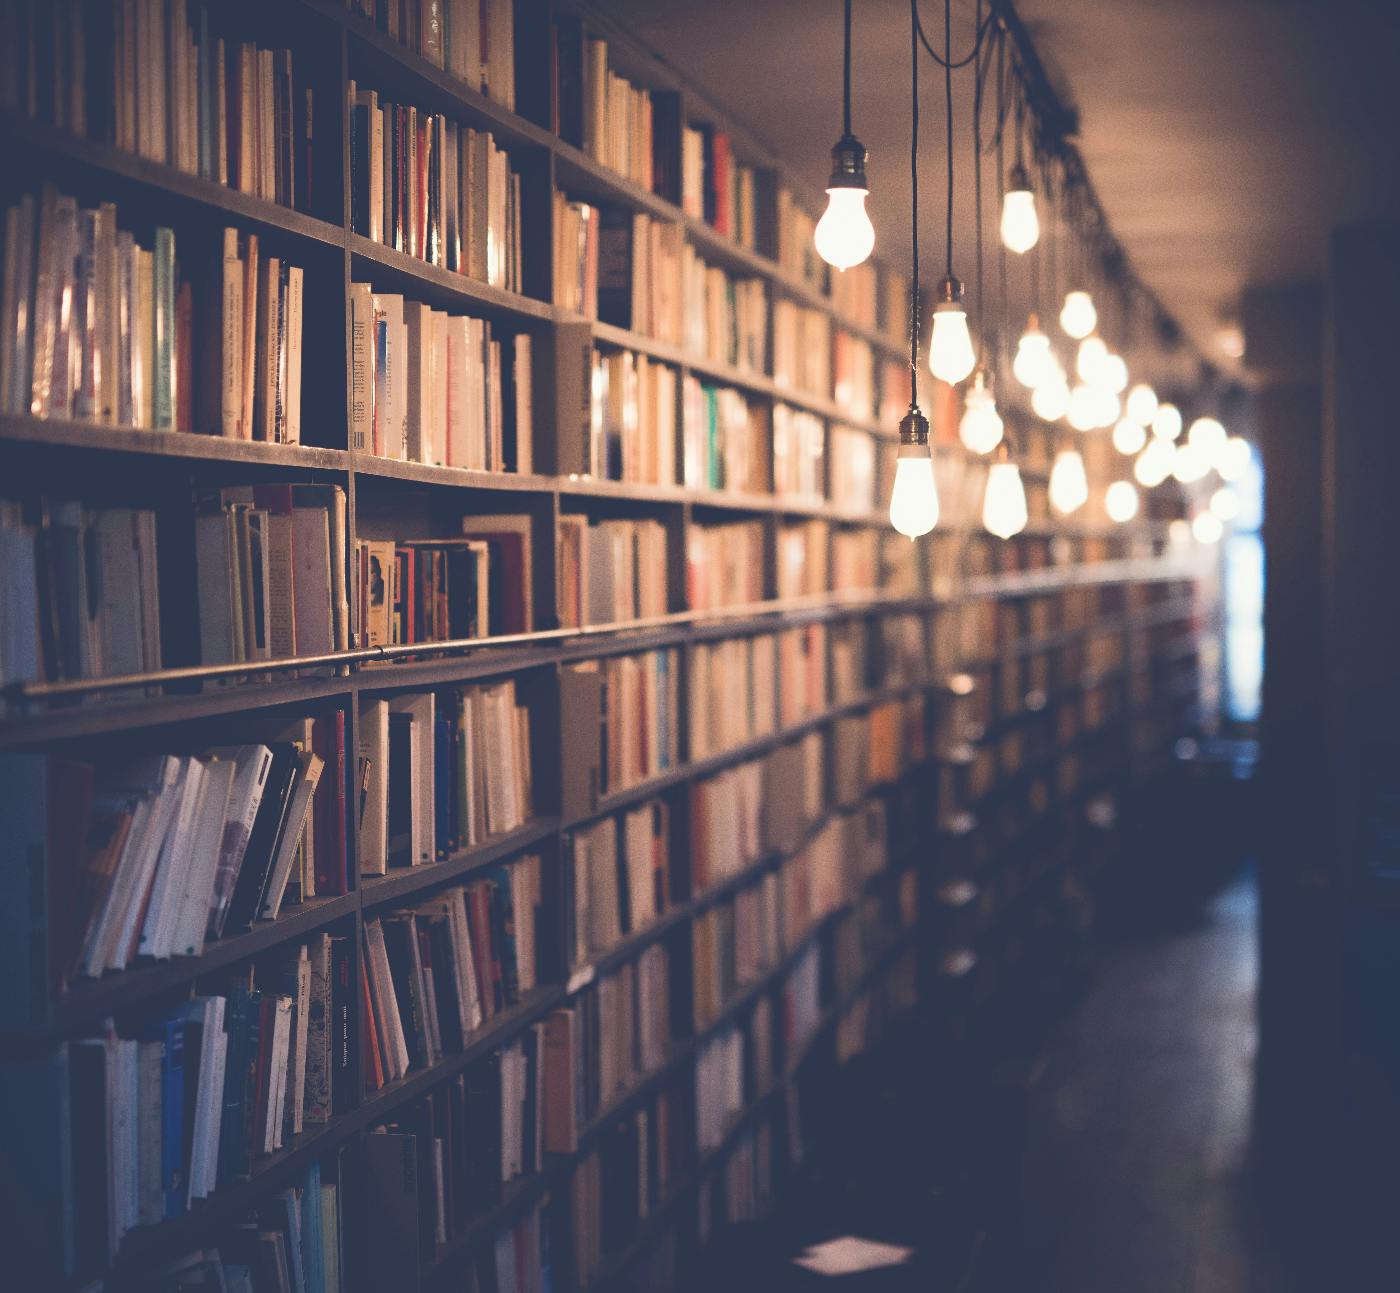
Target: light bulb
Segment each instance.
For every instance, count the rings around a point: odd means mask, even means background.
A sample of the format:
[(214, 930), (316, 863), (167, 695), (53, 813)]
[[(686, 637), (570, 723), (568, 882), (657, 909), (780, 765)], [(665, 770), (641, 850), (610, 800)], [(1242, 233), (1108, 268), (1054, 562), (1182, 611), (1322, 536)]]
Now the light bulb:
[(1182, 432), (1182, 417), (1176, 406), (1170, 403), (1160, 403), (1151, 421), (1151, 429), (1155, 435), (1169, 441), (1174, 441)]
[(827, 190), (829, 199), (828, 204), (814, 231), (814, 244), (821, 258), (836, 269), (843, 271), (863, 263), (872, 254), (876, 233), (865, 207), (868, 190), (848, 187), (834, 187)]
[(1056, 456), (1051, 473), (1048, 486), (1050, 502), (1060, 514), (1067, 515), (1074, 512), (1088, 500), (1088, 485), (1083, 458), (1077, 449), (1062, 449)]
[(1137, 490), (1132, 483), (1125, 480), (1111, 482), (1105, 493), (1105, 509), (1110, 519), (1119, 524), (1128, 522), (1136, 516), (1139, 506), (1139, 498)]
[(1076, 373), (1082, 383), (1093, 383), (1097, 381), (1101, 367), (1108, 355), (1106, 343), (1096, 334), (1091, 334), (1080, 342), (1076, 356)]
[(1162, 483), (1171, 474), (1174, 457), (1174, 451), (1170, 441), (1154, 436), (1134, 462), (1134, 476), (1143, 487), (1152, 488)]
[(1026, 331), (1021, 336), (1013, 363), (1013, 374), (1022, 385), (1033, 391), (1054, 371), (1049, 337), (1039, 329), (1036, 317), (1031, 315)]
[(1210, 509), (1221, 521), (1231, 521), (1239, 515), (1240, 505), (1238, 495), (1228, 485), (1219, 487), (1212, 495), (1210, 501)]
[(962, 442), (970, 451), (980, 454), (988, 453), (1002, 440), (1003, 422), (997, 411), (995, 397), (986, 369), (979, 365), (974, 374), (972, 384), (965, 393), (964, 410), (959, 426), (959, 435)]
[(1187, 545), (1191, 538), (1191, 524), (1183, 518), (1176, 518), (1169, 523), (1168, 530), (1168, 540), (1171, 546), (1180, 548)]
[(1097, 322), (1097, 314), (1089, 293), (1081, 290), (1074, 290), (1067, 294), (1060, 315), (1061, 326), (1067, 335), (1075, 339), (1086, 338), (1094, 329)]
[(976, 360), (962, 299), (962, 289), (958, 279), (949, 276), (940, 283), (940, 300), (934, 308), (929, 353), (929, 368), (935, 377), (949, 384), (957, 384), (970, 375), (975, 366)]
[(1120, 355), (1110, 352), (1105, 357), (1097, 373), (1097, 382), (1114, 394), (1119, 396), (1128, 386), (1128, 372), (1126, 363)]
[(1009, 460), (991, 463), (986, 482), (983, 510), (983, 525), (989, 532), (1003, 539), (1010, 538), (1024, 528), (1028, 519), (1026, 497), (1017, 465)]
[(1070, 391), (1067, 416), (1070, 426), (1079, 431), (1087, 431), (1093, 429), (1097, 424), (1098, 411), (1094, 388), (1084, 383), (1079, 383)]
[(917, 406), (912, 404), (899, 426), (899, 445), (890, 503), (890, 520), (894, 529), (912, 540), (932, 530), (938, 521), (939, 506), (929, 439), (929, 423)]
[(1094, 428), (1106, 428), (1112, 426), (1118, 419), (1121, 409), (1121, 402), (1116, 394), (1101, 385), (1090, 385)]
[(1215, 463), (1216, 469), (1223, 481), (1232, 482), (1240, 480), (1248, 469), (1251, 456), (1251, 450), (1248, 442), (1239, 436), (1231, 436), (1227, 441), (1222, 450), (1217, 454)]
[(1039, 237), (1039, 225), (1034, 194), (1024, 167), (1018, 165), (1011, 171), (1008, 188), (1004, 196), (1001, 220), (1001, 234), (1004, 245), (1016, 254), (1023, 254), (1036, 245)]
[(1224, 447), (1228, 439), (1228, 435), (1224, 427), (1217, 419), (1210, 417), (1199, 417), (1191, 425), (1187, 434), (1190, 443), (1204, 453), (1213, 464), (1217, 456)]
[(1203, 544), (1213, 544), (1219, 541), (1223, 534), (1223, 525), (1220, 519), (1212, 511), (1207, 510), (1196, 513), (1191, 522), (1192, 533), (1196, 540)]
[(1133, 419), (1130, 411), (1128, 415), (1118, 420), (1113, 429), (1112, 442), (1115, 448), (1124, 455), (1132, 456), (1139, 452), (1146, 442), (1147, 433), (1142, 425)]
[(1127, 415), (1142, 427), (1147, 428), (1151, 423), (1158, 407), (1157, 397), (1152, 387), (1145, 383), (1139, 383), (1132, 388), (1127, 397)]
[(1193, 483), (1202, 479), (1207, 475), (1211, 468), (1210, 458), (1194, 444), (1187, 440), (1175, 444), (1172, 470), (1172, 474), (1176, 480), (1184, 484)]
[(1032, 407), (1037, 416), (1048, 422), (1054, 422), (1064, 417), (1068, 409), (1070, 400), (1070, 391), (1063, 375), (1057, 371), (1035, 388), (1032, 395)]

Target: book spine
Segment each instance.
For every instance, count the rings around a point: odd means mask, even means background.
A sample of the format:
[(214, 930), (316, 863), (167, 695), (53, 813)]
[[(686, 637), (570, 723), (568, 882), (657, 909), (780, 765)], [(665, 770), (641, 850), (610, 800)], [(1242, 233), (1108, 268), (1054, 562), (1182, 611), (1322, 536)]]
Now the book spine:
[(160, 226), (155, 232), (154, 259), (152, 387), (152, 425), (154, 430), (172, 430), (175, 418), (175, 242), (173, 230)]

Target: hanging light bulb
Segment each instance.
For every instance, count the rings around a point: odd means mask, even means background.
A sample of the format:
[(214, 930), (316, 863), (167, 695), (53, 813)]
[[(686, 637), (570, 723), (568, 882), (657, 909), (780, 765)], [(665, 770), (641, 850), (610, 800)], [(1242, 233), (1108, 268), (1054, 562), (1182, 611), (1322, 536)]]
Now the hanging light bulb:
[(1240, 480), (1248, 470), (1251, 456), (1250, 444), (1240, 436), (1228, 437), (1226, 444), (1216, 457), (1215, 466), (1218, 473), (1224, 481), (1233, 482)]
[(1066, 416), (1070, 401), (1071, 393), (1063, 372), (1056, 361), (1052, 372), (1032, 393), (1032, 407), (1037, 416), (1048, 422), (1054, 422)]
[(1120, 355), (1110, 352), (1105, 357), (1098, 370), (1097, 382), (1115, 395), (1120, 395), (1128, 386), (1128, 373), (1126, 363)]
[(1200, 417), (1193, 422), (1188, 432), (1188, 439), (1192, 445), (1202, 452), (1212, 464), (1227, 442), (1228, 435), (1223, 425), (1214, 417)]
[(1125, 480), (1111, 482), (1105, 493), (1105, 509), (1110, 519), (1117, 523), (1122, 524), (1132, 520), (1137, 514), (1139, 506), (1139, 498), (1137, 490), (1132, 483)]
[(1072, 428), (1081, 431), (1093, 430), (1097, 424), (1098, 410), (1094, 388), (1082, 382), (1073, 387), (1069, 395), (1067, 419)]
[(1158, 407), (1157, 397), (1152, 387), (1145, 383), (1139, 383), (1132, 388), (1128, 395), (1126, 408), (1127, 416), (1144, 428), (1151, 424)]
[(846, 0), (844, 34), (843, 133), (831, 152), (833, 164), (827, 187), (828, 205), (814, 231), (814, 244), (821, 258), (840, 272), (865, 262), (874, 249), (875, 233), (865, 206), (869, 190), (865, 172), (867, 150), (853, 134), (851, 127), (851, 0)]
[(1193, 536), (1200, 544), (1213, 544), (1219, 541), (1223, 534), (1223, 522), (1210, 510), (1199, 511), (1192, 519), (1191, 526)]
[(1155, 435), (1169, 441), (1174, 441), (1182, 432), (1182, 416), (1176, 406), (1170, 403), (1160, 403), (1151, 421), (1151, 429)]
[(1153, 436), (1134, 463), (1134, 476), (1141, 485), (1148, 488), (1153, 488), (1165, 481), (1172, 471), (1174, 456), (1173, 446), (1169, 440)]
[(1039, 225), (1034, 194), (1026, 168), (1019, 163), (1012, 168), (1003, 200), (1001, 223), (1001, 234), (1004, 245), (1016, 254), (1023, 254), (1035, 246), (1039, 238)]
[(1026, 496), (1017, 465), (1011, 461), (1003, 444), (1000, 458), (989, 467), (985, 488), (983, 508), (983, 525), (989, 532), (1003, 539), (1008, 539), (1023, 530), (1028, 520)]
[(1080, 342), (1076, 355), (1076, 373), (1081, 382), (1091, 384), (1097, 381), (1101, 367), (1108, 355), (1106, 343), (1096, 334), (1090, 334)]
[(1075, 290), (1067, 293), (1060, 315), (1060, 324), (1066, 334), (1075, 339), (1083, 339), (1093, 332), (1097, 322), (1097, 313), (1090, 295), (1087, 291)]
[(1142, 425), (1133, 419), (1130, 413), (1118, 420), (1113, 429), (1112, 442), (1114, 446), (1120, 453), (1130, 456), (1137, 454), (1143, 447), (1147, 439), (1147, 433)]
[(1048, 487), (1050, 502), (1061, 515), (1072, 514), (1088, 500), (1088, 486), (1083, 457), (1076, 448), (1066, 448), (1058, 453), (1053, 464)]
[(1176, 480), (1184, 484), (1193, 483), (1202, 479), (1211, 469), (1210, 459), (1200, 448), (1189, 440), (1175, 444), (1172, 467), (1172, 474)]
[(1027, 388), (1033, 390), (1051, 374), (1053, 363), (1050, 339), (1039, 327), (1037, 316), (1031, 313), (1026, 330), (1019, 339), (1016, 356), (1013, 361), (1013, 374), (1020, 383)]
[(1240, 504), (1238, 496), (1228, 485), (1222, 485), (1212, 495), (1210, 501), (1210, 510), (1221, 520), (1227, 522), (1233, 520), (1238, 516), (1240, 509)]
[(935, 377), (949, 384), (961, 383), (973, 371), (976, 361), (963, 302), (961, 282), (949, 275), (940, 283), (940, 299), (933, 312), (929, 357), (930, 370)]
[(899, 446), (890, 504), (890, 520), (894, 529), (912, 539), (927, 533), (936, 526), (939, 515), (939, 505), (929, 442), (929, 423), (917, 406), (911, 406), (899, 426)]
[(991, 378), (984, 366), (978, 365), (964, 399), (964, 412), (959, 425), (959, 434), (963, 443), (970, 451), (980, 454), (988, 453), (1001, 442), (1003, 435), (1003, 422), (997, 411)]

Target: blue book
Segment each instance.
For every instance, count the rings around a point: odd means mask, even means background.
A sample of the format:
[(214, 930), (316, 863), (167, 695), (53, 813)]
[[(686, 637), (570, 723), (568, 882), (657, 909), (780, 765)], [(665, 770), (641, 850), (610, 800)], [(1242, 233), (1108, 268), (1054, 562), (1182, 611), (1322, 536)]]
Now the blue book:
[(301, 1192), (301, 1234), (305, 1287), (308, 1293), (323, 1293), (326, 1284), (322, 1204), (321, 1172), (319, 1163), (313, 1163), (307, 1173)]

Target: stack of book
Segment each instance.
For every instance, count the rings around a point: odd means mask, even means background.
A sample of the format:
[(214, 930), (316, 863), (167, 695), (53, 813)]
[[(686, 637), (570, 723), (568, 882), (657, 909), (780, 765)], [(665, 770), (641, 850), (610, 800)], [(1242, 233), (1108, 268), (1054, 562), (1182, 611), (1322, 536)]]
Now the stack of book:
[(806, 733), (796, 740), (777, 747), (765, 757), (763, 769), (763, 820), (765, 845), (772, 850), (790, 850), (798, 844), (808, 829), (818, 820), (826, 805), (826, 735), (819, 729)]
[(785, 860), (779, 870), (781, 893), (782, 944), (787, 949), (796, 948), (821, 919), (843, 906), (849, 899), (854, 880), (845, 867), (844, 842), (840, 819), (832, 816), (798, 852)]
[(205, 664), (247, 663), (345, 650), (349, 644), (349, 617), (343, 557), (346, 547), (346, 495), (338, 485), (268, 484), (226, 488), (196, 497), (194, 536), (201, 661)]
[(138, 0), (93, 6), (77, 0), (17, 0), (0, 11), (0, 44), (8, 53), (0, 103), (48, 123), (265, 200), (309, 211), (312, 197), (314, 118), (312, 89), (296, 71), (290, 49), (265, 49), (219, 29), (229, 22), (223, 7), (194, 0), (172, 5), (159, 0)]
[(862, 264), (833, 275), (831, 282), (831, 296), (833, 308), (850, 322), (873, 332), (877, 327), (877, 310), (879, 287), (879, 272), (875, 263), (868, 261)]
[(687, 532), (687, 582), (689, 606), (696, 611), (757, 603), (764, 598), (764, 526), (762, 521), (741, 521), (724, 524), (692, 525)]
[(669, 956), (665, 944), (655, 943), (614, 971), (598, 976), (573, 997), (570, 1004), (553, 1011), (546, 1021), (544, 1081), (545, 1085), (544, 1145), (551, 1152), (575, 1153), (581, 1129), (666, 1061), (671, 1044)]
[(493, 867), (484, 879), (444, 891), (412, 908), (365, 920), (364, 932), (363, 987), (369, 1031), (363, 1043), (368, 1085), (375, 1090), (413, 1070), (429, 1068), (461, 1050), (482, 1026), (522, 1001), (537, 986), (536, 944), (541, 895), (539, 858), (531, 854), (507, 866)]
[(831, 450), (831, 502), (842, 510), (859, 515), (869, 514), (878, 506), (876, 490), (876, 440), (868, 433), (839, 425), (832, 425), (830, 436)]
[(717, 904), (696, 916), (691, 927), (692, 959), (692, 1017), (695, 1028), (703, 1029), (718, 1019), (726, 1004), (741, 987), (754, 982), (777, 961), (781, 951), (779, 940), (779, 877), (771, 871), (760, 880), (737, 893), (732, 900)]
[(520, 178), (490, 132), (475, 130), (441, 114), (382, 100), (374, 90), (361, 90), (349, 82), (351, 141), (351, 216), (353, 232), (440, 268), (469, 276), (506, 291), (522, 291)]
[(515, 106), (514, 6), (509, 0), (346, 0), (346, 7), (376, 25), (378, 29), (440, 69), (512, 110)]
[(712, 363), (723, 364), (761, 374), (767, 370), (768, 292), (763, 280), (755, 277), (739, 278), (703, 260), (687, 244), (682, 254), (685, 347), (693, 354)]
[(594, 351), (588, 450), (589, 475), (636, 484), (675, 484), (677, 369), (627, 350)]
[(781, 996), (783, 1009), (779, 1012), (783, 1050), (789, 1056), (800, 1049), (815, 1033), (821, 1022), (821, 970), (819, 946), (815, 944), (807, 949), (784, 981)]
[(68, 1042), (44, 1063), (54, 1087), (44, 1104), (58, 1103), (63, 1150), (74, 1155), (64, 1192), (65, 1222), (71, 1227), (74, 1267), (79, 1271), (105, 1268), (130, 1230), (181, 1216), (225, 1186), (248, 1177), (256, 1160), (289, 1145), (309, 1122), (322, 1122), (349, 1107), (354, 1010), (346, 940), (323, 935), (311, 944), (293, 948), (261, 969), (258, 987), (252, 971), (234, 977), (223, 991), (196, 997), (167, 1014), (154, 1016), (130, 1032), (109, 1027), (101, 1036)]
[(423, 865), (525, 825), (533, 815), (529, 708), (519, 702), (514, 678), (497, 684), (363, 701), (360, 714), (360, 873), (383, 876), (390, 866)]
[(561, 17), (555, 20), (557, 134), (595, 159), (645, 189), (654, 189), (654, 108), (651, 94), (613, 71), (609, 64), (607, 40), (585, 36), (577, 18)]
[(796, 200), (785, 185), (779, 185), (776, 196), (777, 206), (776, 234), (777, 238), (777, 260), (782, 271), (791, 278), (818, 291), (824, 290), (827, 280), (827, 266), (816, 251), (814, 240), (816, 221)]
[(829, 524), (823, 521), (812, 520), (781, 524), (776, 537), (777, 561), (777, 596), (782, 599), (816, 595), (827, 591), (829, 584)]
[(368, 283), (352, 283), (350, 296), (352, 340), (351, 448), (388, 458), (478, 470), (530, 473), (533, 459), (533, 340), (529, 333), (495, 334), (488, 321), (439, 311), (396, 294), (375, 292)]
[[(826, 469), (825, 430), (822, 420), (808, 411), (796, 409), (780, 402), (773, 409), (773, 491), (776, 496), (796, 502), (819, 503), (824, 499)], [(839, 474), (833, 443), (832, 477), (833, 491), (838, 486)]]
[(79, 977), (97, 977), (142, 961), (201, 955), (207, 942), (246, 931), (255, 920), (274, 919), (286, 905), (346, 892), (343, 776), (343, 722), (339, 713), (294, 723), (282, 737), (269, 743), (214, 748), (205, 756), (155, 755), (101, 768), (47, 754), (12, 754), (3, 757), (5, 814), (15, 855), (47, 858), (51, 887), (46, 920), (36, 928), (14, 926), (6, 933), (15, 949), (30, 948), (38, 959), (18, 967), (35, 976), (34, 993), (11, 998), (13, 1009), (26, 1010)]
[(788, 629), (778, 634), (778, 705), (780, 726), (790, 726), (826, 708), (828, 700), (827, 665), (827, 634), (825, 625), (814, 624)]
[(688, 373), (684, 379), (682, 419), (682, 454), (683, 482), (688, 488), (753, 493), (770, 492), (770, 455), (767, 406), (758, 400), (751, 400), (732, 387), (711, 385)]
[(161, 668), (161, 624), (157, 571), (156, 518), (152, 511), (120, 508), (90, 509), (77, 502), (40, 500), (29, 517), (18, 503), (0, 499), (0, 551), (6, 576), (0, 595), (0, 683), (53, 681), (148, 672)]
[(689, 749), (692, 760), (711, 757), (772, 732), (774, 724), (774, 700), (777, 672), (777, 637), (771, 634), (693, 645), (689, 659)]
[(558, 544), (559, 614), (561, 627), (608, 624), (662, 616), (668, 612), (667, 533), (662, 521), (612, 519), (592, 522), (586, 515), (561, 514)]
[(564, 770), (563, 813), (567, 817), (584, 815), (596, 807), (600, 796), (627, 789), (676, 767), (679, 761), (679, 673), (675, 650), (658, 650), (636, 655), (621, 656), (567, 665), (560, 672), (560, 698), (562, 742), (571, 753)]
[(358, 589), (356, 635), (362, 645), (423, 644), (530, 631), (533, 621), (529, 516), (500, 514), (465, 518), (463, 537), (401, 541), (358, 539), (351, 557)]
[(766, 759), (748, 761), (690, 784), (690, 878), (692, 895), (697, 896), (760, 860), (766, 848), (764, 791)]
[(909, 324), (909, 281), (904, 275), (885, 266), (880, 266), (879, 278), (878, 326), (888, 341), (897, 347), (907, 346)]
[(681, 177), (682, 207), (687, 215), (703, 220), (719, 232), (751, 250), (757, 250), (759, 222), (758, 218), (757, 179), (754, 169), (735, 160), (730, 135), (707, 124), (685, 126), (681, 140)]
[(666, 911), (670, 903), (669, 808), (663, 800), (654, 800), (624, 812), (620, 819), (610, 816), (572, 833), (566, 840), (566, 853), (572, 861), (573, 904), (569, 916), (569, 942), (573, 968), (578, 969), (615, 946), (625, 938), (647, 927)]
[(875, 361), (873, 349), (869, 343), (839, 328), (834, 335), (834, 401), (853, 418), (870, 419), (875, 415)]
[(718, 1148), (733, 1122), (745, 1106), (745, 1053), (749, 1048), (744, 1027), (734, 1026), (722, 1030), (703, 1044), (697, 1052), (695, 1067), (695, 1115), (697, 1147), (701, 1154)]
[(834, 590), (844, 592), (862, 592), (876, 589), (878, 585), (880, 535), (877, 531), (866, 528), (837, 528), (832, 536), (831, 547), (831, 585)]
[(674, 345), (683, 344), (682, 288), (683, 234), (680, 225), (615, 208), (595, 208), (586, 203), (568, 201), (556, 192), (555, 277), (555, 304), (591, 318)]
[(831, 396), (831, 355), (832, 341), (830, 316), (823, 311), (784, 299), (775, 301), (773, 309), (773, 377), (775, 384), (781, 388), (804, 392), (825, 399)]

